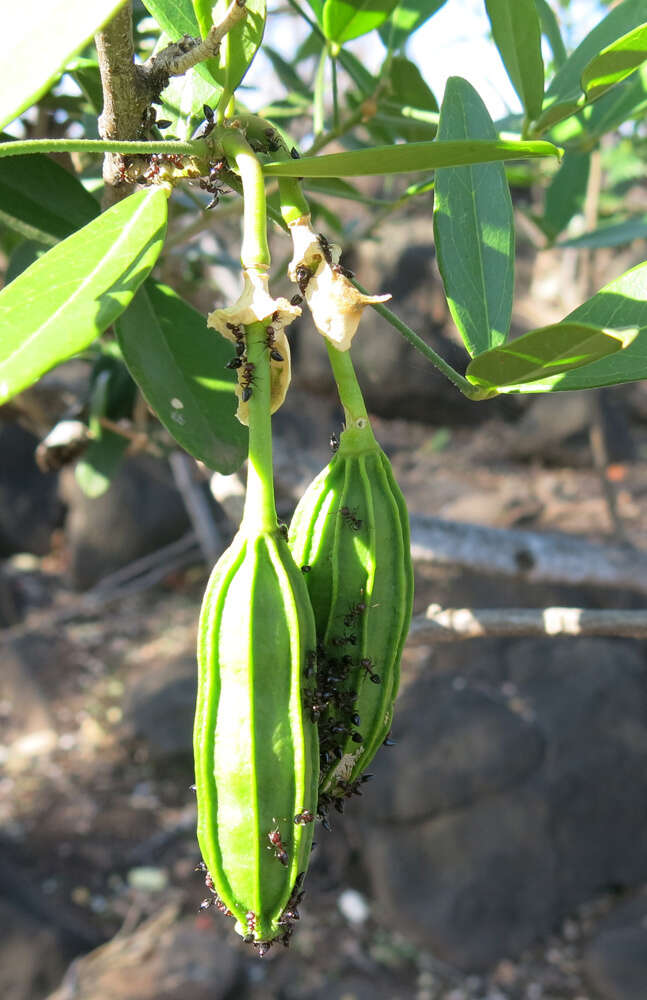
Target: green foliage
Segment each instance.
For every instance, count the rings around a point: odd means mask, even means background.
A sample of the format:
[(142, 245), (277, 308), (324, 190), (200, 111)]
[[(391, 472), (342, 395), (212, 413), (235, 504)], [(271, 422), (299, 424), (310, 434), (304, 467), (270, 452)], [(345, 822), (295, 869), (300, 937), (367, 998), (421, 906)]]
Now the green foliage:
[(492, 27), (493, 36), (511, 81), (520, 98), (529, 119), (536, 119), (541, 112), (544, 89), (544, 70), (541, 52), (541, 34), (539, 18), (534, 0), (486, 0), (486, 8)]
[(83, 350), (121, 314), (155, 262), (162, 248), (166, 227), (167, 198), (163, 192), (159, 189), (138, 192), (118, 204), (47, 252), (0, 292), (0, 403), (9, 399), (54, 366)]
[[(501, 163), (480, 164), (439, 170), (435, 178), (434, 230), (437, 258), (452, 316), (471, 355), (478, 354), (505, 341), (510, 323), (514, 283), (514, 230), (512, 205), (504, 168)], [(448, 82), (441, 111), (438, 135), (440, 141), (462, 140), (471, 137), (496, 140), (496, 130), (483, 102), (469, 82), (453, 76)]]

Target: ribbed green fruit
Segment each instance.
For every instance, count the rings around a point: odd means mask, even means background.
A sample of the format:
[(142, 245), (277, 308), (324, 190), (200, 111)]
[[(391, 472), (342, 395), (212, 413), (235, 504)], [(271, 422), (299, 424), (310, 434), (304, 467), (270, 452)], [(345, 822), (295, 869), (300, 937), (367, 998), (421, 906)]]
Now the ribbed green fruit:
[(241, 531), (215, 566), (203, 601), (198, 640), (198, 695), (194, 734), (198, 820), (198, 838), (214, 903), (220, 910), (232, 912), (238, 933), (257, 944), (261, 954), (275, 938), (289, 939), (293, 910), (302, 895), (301, 885), (309, 862), (314, 823), (294, 823), (295, 815), (316, 811), (319, 765), (317, 730), (303, 707), (304, 670), (314, 657), (316, 644), (313, 615), (303, 579), (279, 530), (249, 536)]
[(324, 817), (328, 805), (357, 791), (363, 772), (389, 732), (399, 681), (399, 663), (412, 615), (413, 582), (407, 509), (387, 458), (375, 440), (367, 420), (363, 420), (342, 434), (339, 449), (325, 469), (315, 478), (296, 508), (288, 540), (296, 563), (302, 568), (314, 610), (317, 632), (317, 668), (306, 677), (305, 704), (319, 728), (321, 772), (319, 810)]

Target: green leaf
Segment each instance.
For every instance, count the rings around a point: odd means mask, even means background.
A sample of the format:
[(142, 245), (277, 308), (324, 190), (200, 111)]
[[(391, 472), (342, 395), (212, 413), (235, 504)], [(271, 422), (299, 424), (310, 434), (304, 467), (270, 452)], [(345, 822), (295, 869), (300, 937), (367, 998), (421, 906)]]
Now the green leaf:
[(584, 202), (590, 169), (590, 154), (568, 150), (565, 155), (559, 168), (553, 177), (546, 191), (543, 224), (544, 231), (553, 239), (567, 226), (574, 214), (580, 210)]
[(90, 498), (95, 499), (104, 494), (109, 488), (114, 477), (120, 466), (129, 444), (128, 438), (109, 430), (102, 428), (100, 436), (90, 444), (75, 466), (75, 477), (78, 484), (83, 493)]
[[(221, 45), (218, 70), (215, 75), (217, 80), (223, 87), (226, 94), (232, 95), (243, 79), (263, 39), (266, 17), (266, 0), (245, 0), (246, 17), (227, 33)], [(218, 0), (214, 10), (214, 21), (219, 22), (229, 6), (229, 0)]]
[(492, 28), (493, 35), (508, 74), (529, 119), (535, 120), (541, 112), (544, 93), (544, 70), (541, 52), (541, 29), (534, 0), (486, 0), (486, 7)]
[(234, 472), (241, 464), (247, 454), (247, 431), (234, 416), (237, 404), (234, 392), (235, 375), (224, 367), (232, 355), (231, 345), (207, 326), (205, 318), (167, 287), (150, 281), (139, 293), (117, 323), (117, 334), (126, 364), (149, 404), (167, 430), (185, 450), (211, 468), (226, 474)]
[(629, 243), (636, 239), (647, 239), (647, 214), (642, 214), (619, 222), (611, 220), (599, 226), (594, 230), (584, 233), (577, 237), (561, 241), (555, 245), (562, 247), (568, 247), (582, 249), (596, 249), (604, 247), (618, 246)]
[(128, 446), (129, 442), (127, 438), (103, 427), (101, 419), (109, 414), (111, 372), (109, 368), (98, 372), (94, 380), (90, 401), (89, 429), (93, 436), (93, 440), (75, 467), (75, 477), (82, 491), (91, 498), (97, 498), (106, 492)]
[(309, 101), (312, 100), (312, 90), (300, 77), (292, 64), (287, 62), (280, 54), (268, 45), (266, 43), (263, 47), (263, 54), (269, 58), (272, 64), (273, 68), (279, 79), (287, 91), (291, 91)]
[(443, 6), (446, 0), (401, 0), (393, 11), (389, 20), (380, 27), (379, 34), (385, 46), (391, 45), (392, 49), (396, 51), (402, 48), (410, 36), (435, 13)]
[(210, 83), (197, 73), (196, 69), (192, 69), (182, 76), (172, 77), (169, 84), (162, 93), (162, 110), (159, 114), (159, 118), (171, 121), (171, 126), (164, 131), (164, 135), (174, 135), (182, 141), (188, 140), (204, 118), (203, 106), (206, 104), (213, 107), (218, 103), (223, 89), (216, 85), (211, 79)]
[(471, 383), (487, 389), (496, 389), (500, 392), (517, 385), (524, 384), (543, 378), (548, 374), (556, 374), (579, 368), (627, 348), (638, 333), (637, 327), (622, 330), (601, 328), (591, 324), (565, 321), (530, 331), (510, 343), (485, 352), (471, 361), (467, 368), (466, 377)]
[(589, 101), (594, 101), (611, 88), (635, 71), (647, 58), (647, 23), (643, 23), (608, 46), (592, 59), (583, 70), (581, 78), (581, 87)]
[(2, 14), (2, 41), (0, 45), (0, 129), (13, 120), (45, 93), (52, 81), (57, 78), (67, 62), (104, 23), (121, 4), (122, 0), (48, 0), (47, 4), (39, 0), (22, 0), (15, 3), (4, 3)]
[(4, 278), (5, 285), (9, 284), (39, 258), (45, 249), (41, 243), (30, 240), (26, 240), (18, 244), (11, 254)]
[[(227, 34), (221, 46), (219, 57), (199, 63), (194, 69), (207, 82), (231, 94), (240, 83), (260, 44), (263, 35), (266, 11), (265, 0), (246, 0), (247, 16)], [(170, 39), (176, 41), (185, 34), (195, 37), (200, 37), (200, 29), (191, 0), (144, 0), (144, 4)], [(229, 6), (228, 0), (218, 0), (213, 11), (213, 21), (218, 24)]]
[(75, 176), (46, 155), (34, 154), (23, 158), (19, 165), (9, 159), (0, 159), (0, 223), (30, 239), (49, 245), (53, 244), (69, 235), (99, 215), (99, 205)]
[(213, 5), (212, 0), (192, 0), (192, 5), (196, 20), (200, 30), (200, 36), (204, 39), (214, 22), (212, 14), (212, 9)]
[(339, 45), (365, 34), (380, 26), (390, 14), (397, 4), (399, 0), (325, 0), (322, 19), (322, 28), (327, 39), (331, 42)]
[(308, 3), (315, 15), (317, 21), (320, 25), (322, 24), (323, 14), (324, 0), (308, 0)]
[(559, 69), (563, 65), (566, 60), (567, 56), (556, 15), (547, 0), (535, 0), (540, 20), (542, 33), (547, 39), (550, 46), (555, 67)]
[(301, 158), (297, 161), (272, 161), (263, 165), (263, 171), (267, 176), (326, 177), (376, 175), (411, 172), (444, 167), (548, 156), (561, 157), (561, 150), (550, 142), (538, 140), (534, 141), (475, 140), (441, 141), (436, 140), (390, 146), (380, 146), (340, 153)]
[(87, 347), (128, 305), (137, 288), (152, 268), (162, 248), (166, 228), (167, 200), (165, 193), (158, 188), (139, 192), (123, 200), (49, 251), (0, 292), (0, 404), (35, 381), (52, 367)]
[(647, 64), (643, 64), (632, 77), (619, 84), (610, 92), (605, 95), (583, 114), (585, 131), (584, 141), (590, 147), (603, 135), (614, 130), (631, 119), (642, 118), (647, 110)]
[(580, 78), (587, 64), (596, 57), (606, 47), (643, 23), (645, 15), (645, 0), (624, 0), (612, 9), (580, 43), (553, 79), (547, 91), (547, 97), (553, 100), (564, 100), (580, 92)]
[[(451, 313), (470, 354), (475, 355), (505, 341), (509, 330), (514, 284), (514, 225), (512, 204), (503, 164), (492, 163), (438, 170), (435, 175), (434, 228), (437, 257)], [(484, 104), (474, 88), (463, 78), (451, 77), (447, 82), (439, 124), (439, 141), (462, 138), (496, 138), (496, 130)]]
[(576, 390), (619, 384), (647, 378), (647, 261), (626, 272), (572, 312), (564, 321), (592, 324), (603, 328), (619, 330), (634, 327), (638, 328), (638, 334), (629, 346), (615, 354), (576, 370), (522, 386), (517, 386), (516, 391), (526, 392)]
[(99, 68), (97, 60), (82, 57), (78, 57), (71, 63), (67, 64), (66, 71), (75, 81), (82, 91), (97, 116), (101, 113), (103, 106), (103, 95)]

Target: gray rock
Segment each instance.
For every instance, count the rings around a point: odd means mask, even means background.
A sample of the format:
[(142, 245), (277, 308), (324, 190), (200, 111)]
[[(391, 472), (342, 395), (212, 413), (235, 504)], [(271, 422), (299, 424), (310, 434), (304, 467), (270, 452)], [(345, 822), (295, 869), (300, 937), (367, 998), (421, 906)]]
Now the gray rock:
[(544, 739), (539, 729), (510, 710), (502, 700), (472, 688), (454, 689), (452, 677), (439, 678), (426, 674), (405, 690), (398, 703), (395, 734), (403, 733), (403, 739), (392, 752), (383, 752), (379, 761), (380, 795), (366, 795), (367, 808), (376, 819), (400, 822), (415, 822), (470, 805), (483, 797), (513, 786), (540, 765), (544, 752)]
[(353, 813), (360, 816), (362, 852), (379, 916), (442, 959), (466, 970), (484, 969), (503, 957), (515, 957), (529, 944), (555, 927), (575, 906), (611, 886), (632, 887), (647, 879), (647, 853), (642, 848), (647, 817), (647, 667), (638, 645), (624, 641), (585, 639), (492, 643), (497, 655), (490, 655), (488, 642), (434, 651), (430, 661), (405, 675), (394, 723), (395, 749), (381, 751), (371, 768), (377, 774)]
[(584, 953), (584, 966), (586, 977), (598, 996), (604, 1000), (643, 1000), (647, 994), (647, 897), (642, 896), (615, 911), (610, 919), (605, 920)]
[(139, 455), (124, 462), (115, 477), (109, 490), (99, 498), (91, 499), (83, 494), (77, 484), (72, 469), (66, 468), (61, 478), (63, 495), (68, 507), (66, 533), (70, 549), (70, 576), (72, 584), (78, 589), (86, 589), (111, 572), (181, 537), (191, 526), (181, 498), (174, 485), (168, 466), (163, 462), (148, 455)]
[(126, 695), (124, 717), (125, 725), (136, 739), (145, 741), (151, 760), (163, 762), (172, 757), (191, 757), (193, 720), (196, 694), (196, 663), (194, 655), (173, 658), (163, 663), (136, 682)]
[(16, 553), (27, 552), (42, 556), (49, 551), (52, 531), (62, 519), (62, 509), (57, 497), (57, 476), (53, 474), (43, 474), (37, 466), (33, 455), (39, 439), (16, 425), (0, 425), (0, 558)]
[(378, 919), (443, 960), (470, 971), (486, 969), (497, 956), (518, 954), (535, 938), (538, 929), (550, 926), (557, 904), (554, 860), (550, 845), (550, 814), (539, 790), (517, 790), (512, 794), (503, 793), (487, 797), (471, 806), (420, 823), (371, 828), (364, 835), (365, 861), (374, 878), (375, 914)]
[(56, 933), (38, 921), (31, 918), (18, 907), (9, 901), (0, 900), (0, 996), (5, 1000), (41, 1000), (59, 980), (65, 967), (65, 962)]

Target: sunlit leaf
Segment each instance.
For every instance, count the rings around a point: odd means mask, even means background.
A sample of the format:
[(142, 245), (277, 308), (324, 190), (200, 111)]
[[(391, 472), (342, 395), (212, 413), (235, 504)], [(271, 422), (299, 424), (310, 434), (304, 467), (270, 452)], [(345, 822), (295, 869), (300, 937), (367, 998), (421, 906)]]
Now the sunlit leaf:
[(486, 0), (486, 8), (491, 23), (493, 35), (509, 77), (529, 118), (534, 120), (541, 113), (544, 90), (544, 70), (541, 52), (541, 33), (539, 19), (534, 0)]
[(636, 327), (621, 330), (600, 328), (590, 324), (565, 321), (531, 331), (509, 343), (485, 352), (472, 360), (468, 366), (466, 376), (470, 382), (484, 388), (504, 391), (508, 387), (524, 384), (543, 378), (550, 374), (557, 374), (579, 368), (626, 349), (636, 337), (638, 331)]
[(122, 0), (48, 0), (47, 4), (39, 0), (22, 0), (18, 3), (4, 3), (2, 11), (2, 32), (0, 44), (0, 129), (19, 115), (39, 98), (63, 69), (66, 63), (104, 23), (121, 4)]
[(163, 191), (158, 188), (139, 192), (125, 199), (51, 249), (0, 292), (0, 404), (22, 390), (55, 365), (84, 349), (128, 306), (136, 290), (152, 268), (162, 248), (166, 228), (167, 198)]

